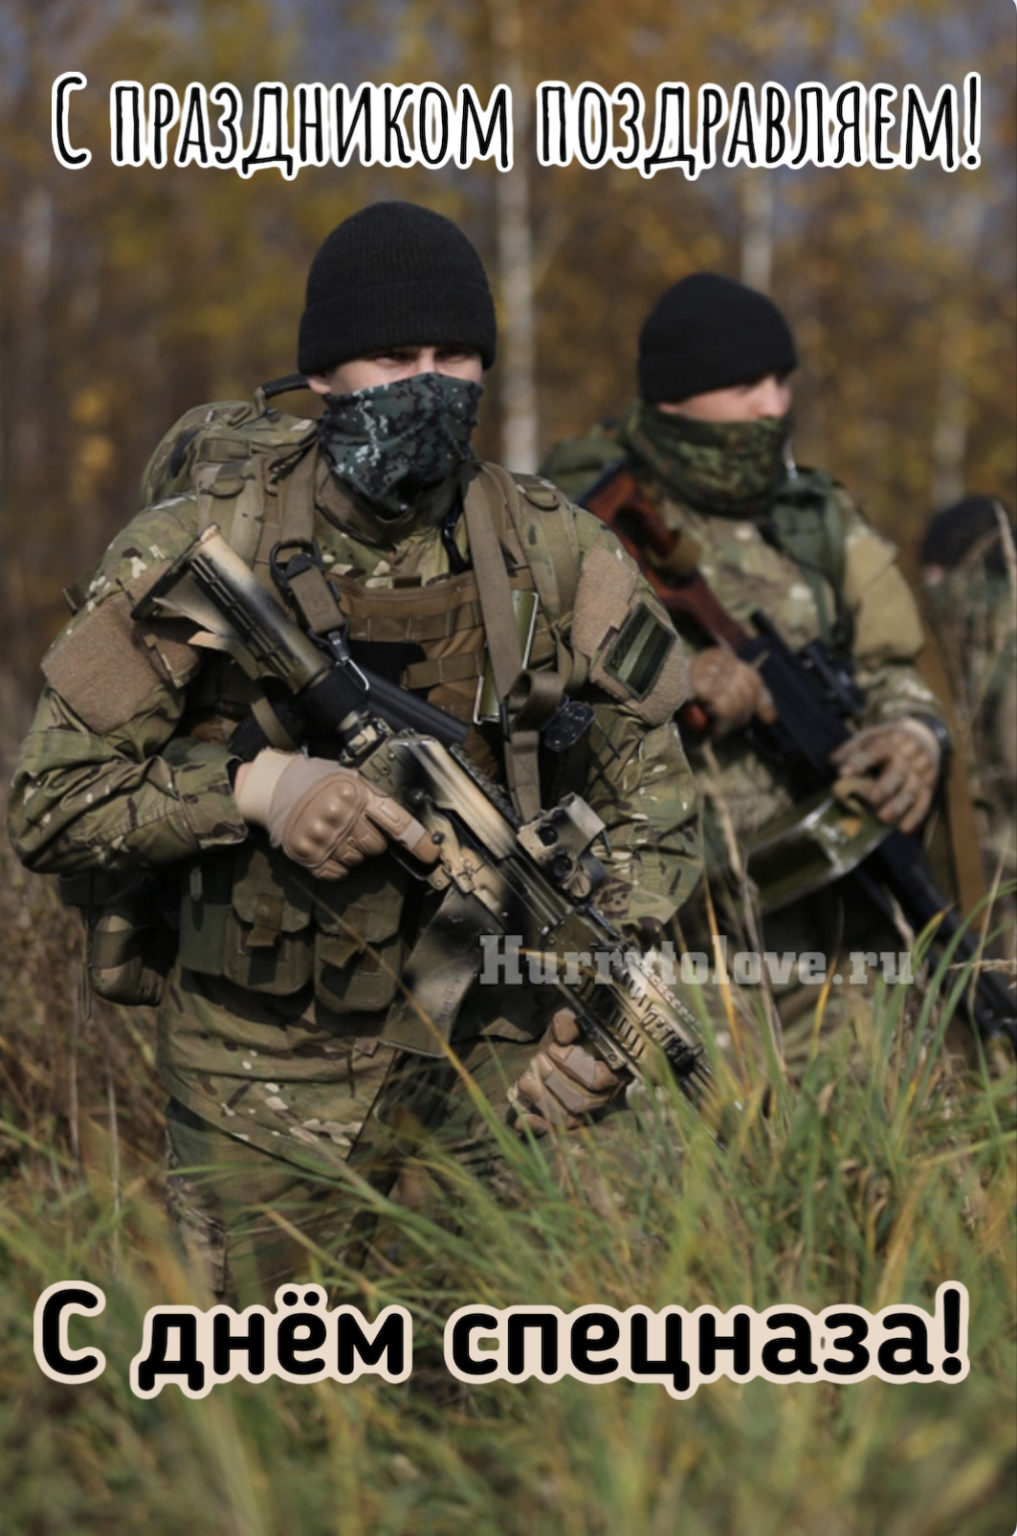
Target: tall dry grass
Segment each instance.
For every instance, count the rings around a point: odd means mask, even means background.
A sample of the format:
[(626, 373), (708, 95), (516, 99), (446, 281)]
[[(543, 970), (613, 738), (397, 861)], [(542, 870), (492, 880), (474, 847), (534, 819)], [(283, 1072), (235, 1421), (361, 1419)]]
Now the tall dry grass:
[[(171, 1384), (150, 1402), (132, 1396), (128, 1377), (148, 1307), (197, 1297), (168, 1237), (160, 1196), (161, 1125), (147, 1014), (99, 1007), (86, 1019), (77, 1000), (78, 928), (47, 883), (25, 875), (0, 844), (0, 1480), (3, 1530), (17, 1536), (280, 1536), (673, 1536), (1007, 1536), (1015, 1524), (1015, 1071), (1005, 1058), (969, 1065), (943, 1044), (963, 978), (940, 966), (919, 1007), (905, 1017), (906, 988), (881, 992), (869, 1019), (821, 1038), (793, 1087), (747, 1053), (743, 1117), (723, 1149), (684, 1103), (650, 1106), (638, 1141), (604, 1134), (570, 1140), (557, 1160), (539, 1146), (509, 1145), (517, 1197), (502, 1204), (453, 1164), (433, 1168), (448, 1198), (432, 1213), (380, 1204), (386, 1239), (367, 1273), (342, 1272), (326, 1254), (308, 1254), (309, 1268), (370, 1313), (390, 1301), (408, 1306), (415, 1320), (416, 1369), (401, 1386), (366, 1377), (351, 1386), (230, 1383), (193, 1402)], [(956, 1385), (714, 1383), (677, 1402), (659, 1386), (624, 1382), (461, 1386), (443, 1368), (441, 1324), (460, 1304), (659, 1307), (856, 1303), (874, 1312), (894, 1301), (929, 1308), (943, 1280), (963, 1282), (970, 1294), (969, 1377)], [(44, 1377), (31, 1354), (32, 1311), (40, 1292), (56, 1279), (90, 1279), (108, 1296), (102, 1318), (74, 1323), (74, 1340), (103, 1348), (108, 1368), (84, 1387), (63, 1386)]]

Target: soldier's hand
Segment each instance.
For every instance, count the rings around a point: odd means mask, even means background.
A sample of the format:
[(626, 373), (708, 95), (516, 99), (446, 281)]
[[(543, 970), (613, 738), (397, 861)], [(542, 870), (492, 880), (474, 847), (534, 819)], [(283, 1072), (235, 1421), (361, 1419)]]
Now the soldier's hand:
[(327, 760), (267, 749), (238, 771), (233, 793), (245, 821), (267, 828), (271, 843), (320, 879), (341, 879), (366, 858), (384, 852), (388, 838), (397, 841), (426, 862), (434, 862), (439, 852), (425, 828), (393, 799), (378, 792), (359, 773)]
[(508, 1096), (514, 1107), (516, 1130), (527, 1128), (540, 1136), (553, 1128), (569, 1130), (578, 1127), (585, 1117), (609, 1104), (627, 1086), (628, 1074), (618, 1074), (578, 1042), (579, 1028), (573, 1011), (564, 1007), (556, 1011), (526, 1070), (509, 1090)]
[(689, 663), (689, 679), (693, 694), (702, 704), (710, 717), (710, 734), (719, 738), (745, 726), (755, 716), (770, 724), (776, 719), (776, 712), (771, 698), (759, 673), (725, 646), (712, 646), (696, 653)]
[(881, 821), (909, 834), (918, 828), (929, 811), (940, 771), (941, 749), (932, 730), (919, 720), (904, 719), (862, 729), (833, 753), (830, 759), (844, 777), (872, 774), (876, 775), (862, 789)]

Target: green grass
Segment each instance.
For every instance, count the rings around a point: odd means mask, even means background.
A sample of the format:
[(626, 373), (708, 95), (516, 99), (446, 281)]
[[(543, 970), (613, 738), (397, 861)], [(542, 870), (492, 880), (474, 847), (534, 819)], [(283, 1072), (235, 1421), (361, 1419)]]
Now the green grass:
[[(352, 1385), (231, 1382), (192, 1402), (171, 1384), (149, 1402), (131, 1396), (128, 1376), (149, 1306), (196, 1299), (167, 1237), (160, 1196), (160, 1091), (152, 1074), (145, 1015), (99, 1009), (87, 1020), (74, 1007), (74, 932), (44, 886), (7, 870), (0, 884), (1, 963), (13, 983), (0, 1004), (0, 1201), (0, 1529), (15, 1536), (412, 1536), (673, 1536), (1008, 1536), (1015, 1524), (1015, 1070), (1005, 1057), (967, 1065), (943, 1045), (949, 1013), (934, 993), (958, 980), (944, 970), (916, 1021), (903, 1020), (904, 989), (879, 994), (870, 1020), (821, 1038), (796, 1085), (775, 1082), (768, 1114), (760, 1112), (767, 1068), (751, 1064), (741, 1090), (746, 1109), (723, 1149), (683, 1101), (646, 1112), (639, 1142), (611, 1134), (569, 1139), (558, 1157), (512, 1142), (513, 1201), (500, 1203), (453, 1165), (433, 1168), (450, 1198), (432, 1215), (383, 1206), (384, 1238), (367, 1275), (337, 1272), (324, 1255), (308, 1262), (367, 1312), (398, 1301), (415, 1316), (416, 1370), (399, 1386), (366, 1376)], [(938, 1284), (959, 1280), (970, 1291), (969, 1376), (959, 1384), (716, 1382), (677, 1402), (658, 1384), (561, 1382), (463, 1387), (443, 1368), (443, 1320), (464, 1303), (667, 1307), (859, 1304), (872, 1312), (897, 1301), (931, 1309)], [(49, 1381), (33, 1362), (30, 1330), (35, 1299), (53, 1280), (83, 1278), (107, 1293), (103, 1317), (71, 1324), (74, 1343), (94, 1342), (108, 1357), (104, 1375), (78, 1388)]]
[[(352, 1385), (227, 1384), (192, 1402), (170, 1384), (152, 1402), (133, 1399), (127, 1382), (147, 1306), (190, 1296), (163, 1229), (146, 1170), (124, 1170), (117, 1209), (110, 1186), (111, 1153), (100, 1124), (91, 1124), (83, 1167), (51, 1164), (32, 1152), (2, 1216), (1, 1484), (10, 1490), (3, 1529), (14, 1532), (338, 1533), (557, 1532), (861, 1533), (1006, 1533), (1013, 1527), (1013, 1185), (1012, 1078), (961, 1079), (932, 1063), (916, 1092), (894, 1063), (862, 1075), (848, 1041), (839, 1038), (814, 1059), (782, 1125), (759, 1121), (722, 1151), (679, 1105), (682, 1153), (676, 1152), (668, 1113), (645, 1127), (645, 1158), (599, 1156), (595, 1142), (570, 1144), (558, 1169), (523, 1148), (515, 1161), (520, 1203), (505, 1208), (453, 1168), (438, 1170), (455, 1187), (456, 1227), (389, 1209), (399, 1246), (398, 1266), (375, 1265), (370, 1280), (332, 1275), (366, 1309), (399, 1300), (415, 1314), (417, 1371), (400, 1387), (366, 1377)], [(860, 1303), (872, 1311), (896, 1301), (930, 1307), (937, 1283), (961, 1280), (971, 1295), (970, 1376), (958, 1385), (737, 1384), (722, 1379), (677, 1402), (656, 1384), (502, 1383), (467, 1389), (453, 1382), (440, 1361), (440, 1324), (458, 1305), (666, 1306)], [(74, 1332), (106, 1351), (106, 1374), (81, 1388), (48, 1382), (31, 1359), (30, 1324), (35, 1297), (55, 1278), (89, 1278), (108, 1294), (106, 1315)]]

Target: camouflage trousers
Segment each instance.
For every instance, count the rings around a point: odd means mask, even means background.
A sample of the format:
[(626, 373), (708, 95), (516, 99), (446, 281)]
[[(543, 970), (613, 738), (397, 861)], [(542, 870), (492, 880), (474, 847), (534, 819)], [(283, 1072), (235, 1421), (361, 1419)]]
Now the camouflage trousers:
[(440, 1218), (447, 1195), (432, 1169), (449, 1159), (502, 1195), (511, 1185), (500, 1150), (498, 1126), (507, 1126), (510, 1110), (506, 1089), (523, 1072), (533, 1052), (533, 1042), (482, 1038), (459, 1043), (459, 1066), (380, 1048), (370, 1072), (359, 1076), (358, 1085), (366, 1106), (364, 1123), (345, 1162), (328, 1171), (300, 1165), (225, 1132), (173, 1098), (167, 1109), (168, 1158), (167, 1205), (201, 1282), (217, 1299), (241, 1306), (271, 1301), (275, 1287), (319, 1267), (323, 1276), (363, 1266), (368, 1247), (379, 1242), (377, 1222), (372, 1215), (371, 1191)]

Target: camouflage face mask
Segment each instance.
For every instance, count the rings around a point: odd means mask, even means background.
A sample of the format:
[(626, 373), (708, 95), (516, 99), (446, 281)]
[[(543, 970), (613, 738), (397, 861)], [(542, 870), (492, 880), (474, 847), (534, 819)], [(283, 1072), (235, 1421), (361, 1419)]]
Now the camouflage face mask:
[(700, 510), (719, 515), (750, 517), (766, 512), (787, 475), (787, 449), (792, 420), (790, 411), (782, 417), (743, 422), (708, 422), (664, 412), (643, 402), (629, 431), (630, 439), (664, 482), (682, 500)]
[(326, 396), (319, 426), (319, 439), (336, 475), (369, 502), (380, 515), (395, 519), (409, 510), (421, 494), (445, 480), (472, 458), (469, 439), (476, 423), (481, 384), (431, 372), (345, 394)]

